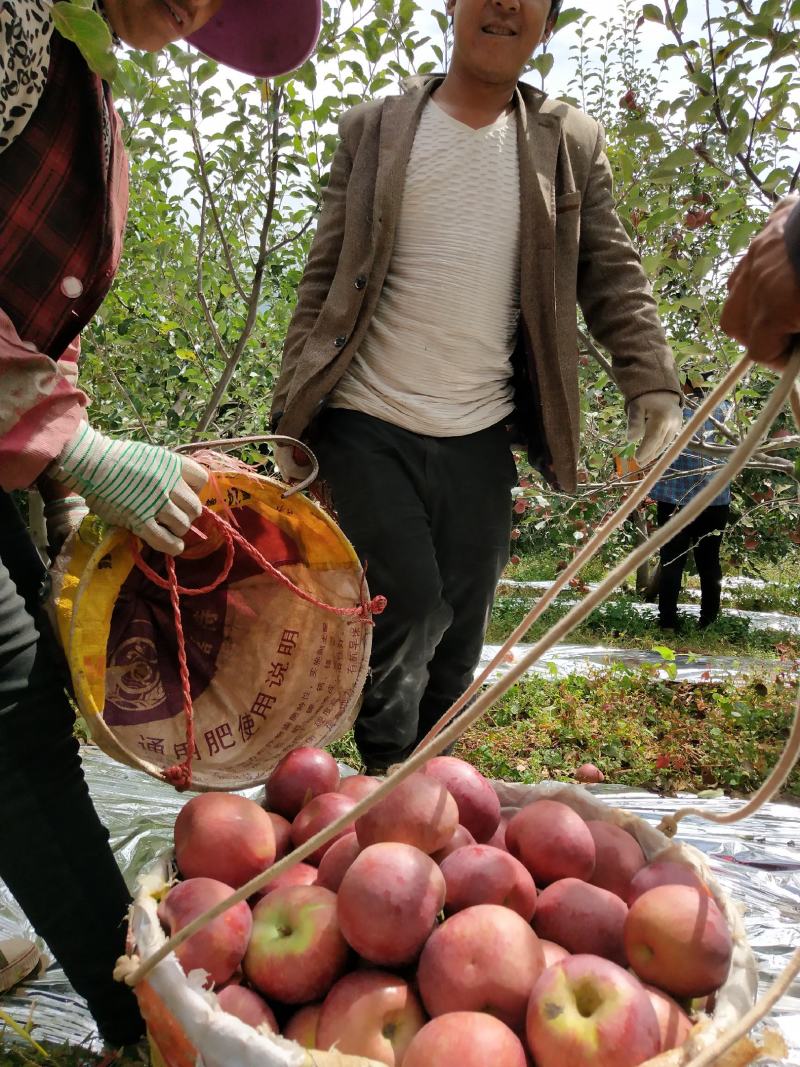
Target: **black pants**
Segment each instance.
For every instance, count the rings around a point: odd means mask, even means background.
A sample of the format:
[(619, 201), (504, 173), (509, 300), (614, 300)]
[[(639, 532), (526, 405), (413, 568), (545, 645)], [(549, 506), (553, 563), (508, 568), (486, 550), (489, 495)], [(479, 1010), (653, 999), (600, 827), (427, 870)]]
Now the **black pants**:
[[(723, 533), (729, 517), (729, 505), (709, 506), (691, 523), (660, 549), (661, 571), (659, 594), (659, 620), (662, 627), (674, 627), (677, 621), (677, 608), (683, 572), (689, 551), (693, 550), (701, 586), (701, 602), (700, 625), (709, 625), (718, 617), (720, 609), (722, 573), (720, 561), (720, 551)], [(659, 527), (663, 526), (676, 511), (680, 510), (678, 505), (659, 501), (657, 505), (657, 519)]]
[(389, 606), (375, 621), (370, 676), (355, 731), (357, 745), (368, 768), (382, 769), (404, 758), (471, 682), (479, 658), (497, 583), (509, 556), (511, 521), (511, 488), (516, 482), (516, 469), (503, 426), (460, 437), (438, 438), (419, 435), (358, 412), (334, 408), (321, 416), (319, 437), (314, 442), (324, 479), (330, 487), (340, 524), (366, 566), (370, 592), (387, 596)]
[(131, 900), (111, 850), (107, 832), (94, 810), (81, 768), (78, 745), (73, 736), (74, 714), (66, 696), (63, 657), (37, 607), (45, 570), (11, 498), (0, 491), (0, 874), (39, 935), (46, 941), (76, 991), (86, 999), (103, 1038), (113, 1046), (136, 1042), (144, 1029), (132, 991), (113, 980), (114, 963), (124, 950), (126, 910)]

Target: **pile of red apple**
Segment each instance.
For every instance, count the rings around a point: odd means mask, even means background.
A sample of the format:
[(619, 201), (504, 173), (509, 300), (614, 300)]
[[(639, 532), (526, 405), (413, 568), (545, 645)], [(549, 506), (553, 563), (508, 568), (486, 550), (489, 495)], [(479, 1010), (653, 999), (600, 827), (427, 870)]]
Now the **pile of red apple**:
[[(201, 967), (225, 1011), (312, 1048), (359, 1055), (395, 1067), (632, 1067), (684, 1042), (692, 1025), (688, 1012), (720, 987), (729, 972), (733, 942), (725, 918), (697, 873), (682, 864), (647, 861), (635, 837), (611, 822), (585, 820), (566, 804), (543, 798), (502, 817), (498, 797), (488, 781), (463, 760), (440, 756), (408, 778), (332, 842), (273, 881), (248, 902), (239, 902), (179, 947), (176, 953), (186, 973)], [(362, 775), (341, 779), (336, 762), (324, 751), (305, 748), (293, 751), (277, 766), (267, 785), (266, 808), (239, 795), (209, 793), (194, 797), (182, 808), (175, 826), (176, 860), (182, 876), (158, 906), (161, 921), (172, 934), (350, 809), (379, 783)]]

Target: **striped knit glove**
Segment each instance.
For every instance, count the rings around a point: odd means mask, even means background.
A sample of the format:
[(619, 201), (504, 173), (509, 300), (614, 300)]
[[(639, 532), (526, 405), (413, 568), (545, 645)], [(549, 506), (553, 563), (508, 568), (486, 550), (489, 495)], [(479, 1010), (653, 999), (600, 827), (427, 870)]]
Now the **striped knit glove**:
[(47, 474), (83, 497), (92, 511), (109, 524), (129, 529), (153, 548), (171, 555), (179, 555), (184, 549), (182, 538), (203, 509), (197, 493), (207, 482), (207, 472), (194, 461), (162, 447), (129, 440), (113, 440), (95, 430), (87, 423), (83, 423)]
[(83, 498), (79, 496), (58, 497), (44, 504), (44, 515), (46, 522), (48, 546), (53, 554), (57, 553), (74, 530), (78, 528), (89, 511)]

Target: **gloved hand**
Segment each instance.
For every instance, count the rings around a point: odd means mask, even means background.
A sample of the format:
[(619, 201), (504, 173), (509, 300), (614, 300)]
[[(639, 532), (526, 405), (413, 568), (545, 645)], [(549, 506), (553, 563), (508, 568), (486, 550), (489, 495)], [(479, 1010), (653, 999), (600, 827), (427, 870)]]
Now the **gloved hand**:
[(44, 504), (44, 516), (46, 521), (48, 546), (54, 556), (59, 552), (64, 543), (74, 530), (78, 528), (89, 511), (85, 501), (81, 496), (72, 495), (51, 500)]
[(129, 440), (112, 440), (84, 422), (48, 472), (49, 476), (83, 496), (90, 509), (107, 523), (129, 529), (153, 548), (171, 555), (179, 555), (184, 549), (182, 538), (203, 509), (197, 493), (207, 482), (207, 472), (196, 462), (162, 447)]
[(627, 442), (641, 441), (635, 457), (641, 466), (646, 466), (670, 444), (681, 430), (682, 424), (682, 411), (678, 394), (667, 391), (653, 391), (641, 395), (630, 403), (628, 413)]
[(274, 450), (274, 460), (283, 481), (289, 483), (301, 481), (308, 477), (312, 469), (311, 459), (301, 448), (291, 445), (275, 445)]

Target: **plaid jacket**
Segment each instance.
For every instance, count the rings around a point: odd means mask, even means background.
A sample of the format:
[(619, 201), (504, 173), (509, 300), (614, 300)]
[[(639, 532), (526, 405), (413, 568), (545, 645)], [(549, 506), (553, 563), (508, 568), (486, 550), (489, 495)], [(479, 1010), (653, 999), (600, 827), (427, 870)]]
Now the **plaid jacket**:
[[(127, 161), (120, 135), (120, 121), (114, 111), (107, 86), (89, 70), (78, 49), (55, 32), (52, 39), (50, 68), (44, 94), (24, 131), (0, 156), (0, 443), (0, 486), (6, 490), (27, 487), (56, 458), (79, 424), (88, 399), (74, 385), (79, 333), (94, 315), (109, 290), (120, 259), (128, 199)], [(102, 142), (106, 114), (111, 125), (110, 159)]]
[[(695, 454), (687, 449), (680, 454), (650, 494), (653, 500), (676, 504), (680, 506), (686, 505), (715, 475), (717, 471), (708, 469), (721, 466), (723, 462)], [(702, 436), (702, 444), (717, 444), (718, 433), (710, 418), (704, 425)], [(730, 485), (723, 490), (708, 506), (718, 506), (730, 504), (731, 498)], [(719, 422), (724, 422), (730, 409), (728, 403), (722, 403), (714, 410), (714, 418)], [(695, 412), (687, 406), (684, 410), (684, 420), (690, 418)], [(705, 473), (699, 474), (702, 469)]]

